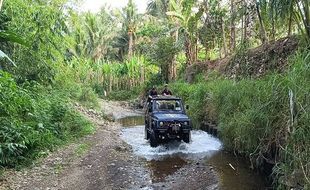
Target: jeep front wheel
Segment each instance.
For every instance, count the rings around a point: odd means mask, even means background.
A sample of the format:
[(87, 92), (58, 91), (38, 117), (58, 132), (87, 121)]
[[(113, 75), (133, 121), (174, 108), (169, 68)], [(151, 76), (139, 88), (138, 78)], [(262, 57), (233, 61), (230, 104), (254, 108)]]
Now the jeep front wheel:
[(153, 147), (157, 147), (158, 145), (158, 141), (157, 136), (155, 132), (154, 132), (150, 134), (150, 146)]
[(148, 140), (150, 139), (150, 135), (148, 131), (146, 125), (145, 128), (145, 139)]
[(190, 132), (188, 133), (183, 134), (183, 140), (185, 143), (189, 143), (191, 139), (191, 133)]

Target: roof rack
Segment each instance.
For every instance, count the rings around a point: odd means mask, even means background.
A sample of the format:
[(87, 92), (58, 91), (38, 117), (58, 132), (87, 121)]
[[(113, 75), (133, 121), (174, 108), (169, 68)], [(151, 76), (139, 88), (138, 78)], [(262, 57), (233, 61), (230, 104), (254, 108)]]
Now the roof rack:
[(152, 96), (152, 99), (155, 100), (180, 100), (181, 98), (175, 96), (165, 95), (158, 95), (156, 96)]

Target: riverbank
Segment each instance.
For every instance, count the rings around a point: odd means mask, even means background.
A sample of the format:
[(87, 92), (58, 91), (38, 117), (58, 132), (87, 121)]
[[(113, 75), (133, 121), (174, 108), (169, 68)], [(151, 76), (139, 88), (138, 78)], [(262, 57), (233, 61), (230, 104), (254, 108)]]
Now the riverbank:
[(290, 68), (285, 72), (281, 74), (270, 74), (257, 79), (245, 78), (238, 80), (225, 79), (224, 77), (216, 74), (211, 78), (200, 80), (194, 84), (182, 83), (184, 82), (170, 84), (172, 91), (190, 105), (189, 114), (194, 121), (195, 126), (198, 127), (201, 122), (209, 123), (217, 126), (218, 130), (219, 136), (223, 141), (224, 145), (227, 150), (245, 155), (251, 162), (252, 167), (262, 169), (266, 164), (274, 166), (270, 174), (274, 179), (275, 186), (279, 188), (309, 188), (310, 182), (309, 138), (310, 138), (309, 124), (310, 118), (310, 99), (309, 94), (310, 88), (309, 51), (303, 51), (298, 53), (290, 59)]

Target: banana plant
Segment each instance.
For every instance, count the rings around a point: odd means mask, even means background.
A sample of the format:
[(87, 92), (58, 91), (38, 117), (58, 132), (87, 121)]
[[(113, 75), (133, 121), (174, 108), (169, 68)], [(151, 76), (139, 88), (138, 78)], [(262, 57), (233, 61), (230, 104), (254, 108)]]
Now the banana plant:
[(4, 53), (4, 52), (0, 50), (0, 59), (4, 58), (8, 59), (11, 64), (15, 66), (17, 65)]
[(3, 0), (0, 0), (0, 12), (2, 7), (3, 4)]
[[(0, 41), (7, 42), (12, 42), (25, 46), (29, 46), (27, 42), (20, 36), (10, 31), (0, 30)], [(6, 58), (13, 66), (16, 66), (16, 64), (12, 61), (10, 57), (1, 50), (0, 51), (0, 59)]]
[(185, 39), (185, 45), (187, 61), (187, 65), (191, 65), (192, 63), (196, 61), (197, 57), (196, 48), (197, 43), (197, 39), (196, 35), (198, 23), (204, 11), (204, 10), (203, 6), (202, 6), (198, 8), (198, 12), (194, 13), (192, 10), (198, 2), (195, 0), (184, 0), (179, 3), (175, 1), (171, 1), (170, 3), (171, 11), (166, 12), (167, 15), (174, 19), (174, 22), (176, 22), (178, 27), (178, 30), (184, 35)]
[[(7, 42), (14, 42), (25, 46), (29, 46), (28, 45), (21, 37), (14, 33), (10, 31), (4, 30), (0, 30), (0, 41)], [(10, 57), (1, 50), (0, 51), (0, 59), (6, 58), (12, 65), (16, 67), (16, 64), (12, 61)], [(3, 3), (4, 0), (0, 0), (0, 13), (1, 11), (1, 10)]]

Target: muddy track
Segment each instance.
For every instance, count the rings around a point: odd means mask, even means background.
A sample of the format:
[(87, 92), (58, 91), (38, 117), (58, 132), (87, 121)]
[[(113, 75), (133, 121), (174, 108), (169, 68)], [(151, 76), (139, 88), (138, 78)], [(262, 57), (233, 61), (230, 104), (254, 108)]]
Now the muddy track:
[[(96, 132), (92, 135), (85, 137), (78, 141), (49, 154), (49, 156), (35, 163), (32, 167), (17, 171), (11, 170), (5, 172), (0, 183), (0, 189), (70, 189), (74, 190), (83, 189), (87, 189), (91, 190), (96, 189), (218, 189), (218, 181), (215, 173), (211, 167), (197, 162), (188, 163), (186, 166), (179, 169), (171, 175), (169, 175), (163, 180), (159, 182), (153, 181), (151, 179), (152, 172), (147, 168), (147, 163), (144, 159), (133, 154), (132, 148), (120, 139), (121, 126), (119, 123), (106, 121), (100, 115), (85, 109), (77, 105), (77, 109), (87, 118), (95, 124), (97, 128)], [(125, 103), (101, 101), (100, 105), (103, 112), (113, 116), (117, 119), (122, 117), (138, 115), (140, 113), (125, 107)]]

